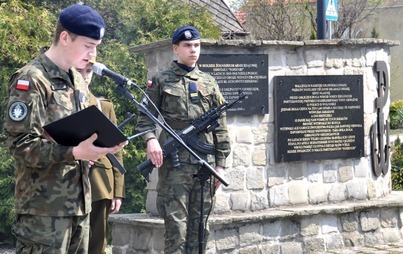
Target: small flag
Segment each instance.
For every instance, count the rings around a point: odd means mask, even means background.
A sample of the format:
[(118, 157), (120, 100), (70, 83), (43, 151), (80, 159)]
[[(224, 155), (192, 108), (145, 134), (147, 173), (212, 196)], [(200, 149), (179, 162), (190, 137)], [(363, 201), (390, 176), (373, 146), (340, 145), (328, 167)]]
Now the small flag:
[(147, 83), (147, 87), (152, 87), (152, 80), (148, 80)]
[(17, 83), (16, 87), (18, 90), (22, 90), (27, 91), (29, 88), (29, 81), (27, 80), (18, 80)]

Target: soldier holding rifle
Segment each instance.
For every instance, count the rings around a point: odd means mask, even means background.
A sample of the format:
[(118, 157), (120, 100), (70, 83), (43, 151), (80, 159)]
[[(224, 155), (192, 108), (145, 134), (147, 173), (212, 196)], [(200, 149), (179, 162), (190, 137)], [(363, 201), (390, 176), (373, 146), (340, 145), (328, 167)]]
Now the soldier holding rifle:
[[(197, 160), (185, 149), (179, 148), (177, 155), (164, 157), (161, 145), (170, 137), (164, 130), (157, 140), (155, 132), (151, 132), (144, 135), (147, 146), (147, 156), (158, 170), (157, 199), (157, 207), (159, 215), (165, 220), (165, 253), (199, 253), (198, 232), (200, 209), (200, 180), (195, 176), (201, 168)], [(181, 130), (207, 111), (224, 103), (224, 99), (214, 78), (208, 74), (201, 71), (196, 64), (200, 54), (200, 33), (194, 26), (184, 26), (177, 28), (172, 37), (172, 46), (178, 60), (173, 61), (169, 69), (157, 73), (148, 84), (146, 92), (150, 99), (157, 107), (167, 124), (177, 131)], [(230, 152), (230, 142), (228, 134), (225, 113), (218, 120), (219, 126), (209, 133), (203, 132), (198, 135), (198, 139), (204, 143), (214, 145), (213, 154), (204, 154), (199, 152), (198, 155), (205, 160), (216, 170), (218, 174), (222, 174), (225, 167), (226, 159)], [(212, 209), (214, 193), (221, 183), (211, 176), (206, 185), (204, 196), (204, 218), (206, 219)], [(141, 114), (136, 129), (140, 132), (155, 128), (155, 123), (145, 115)], [(146, 98), (143, 102), (147, 104), (147, 108), (156, 116), (158, 112)], [(206, 228), (203, 235), (208, 238), (208, 232)], [(173, 164), (172, 158), (177, 158), (178, 162)]]

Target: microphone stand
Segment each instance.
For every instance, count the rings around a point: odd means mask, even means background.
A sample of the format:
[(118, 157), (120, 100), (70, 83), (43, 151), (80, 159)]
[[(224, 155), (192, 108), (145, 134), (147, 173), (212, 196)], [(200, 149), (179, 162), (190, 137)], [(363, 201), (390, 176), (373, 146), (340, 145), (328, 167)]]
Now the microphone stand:
[(204, 192), (205, 184), (208, 178), (212, 175), (220, 181), (224, 186), (228, 186), (230, 184), (221, 176), (204, 160), (187, 145), (176, 133), (169, 128), (149, 111), (143, 104), (138, 102), (130, 92), (122, 86), (126, 83), (131, 86), (133, 86), (141, 90), (137, 85), (123, 76), (119, 75), (120, 76), (113, 79), (118, 83), (118, 91), (122, 94), (129, 100), (135, 103), (142, 113), (148, 116), (153, 122), (157, 124), (170, 135), (184, 148), (193, 156), (198, 160), (198, 162), (201, 166), (198, 172), (195, 177), (199, 178), (201, 187), (200, 194), (201, 201), (200, 202), (200, 211), (198, 239), (199, 245), (199, 254), (203, 254), (204, 236), (204, 229), (205, 225), (204, 220)]
[[(207, 180), (209, 179), (211, 174), (206, 169), (203, 165), (199, 170), (195, 177), (199, 178), (200, 183), (201, 187), (200, 192), (200, 215), (199, 219), (198, 236), (199, 250), (199, 254), (203, 254), (204, 238), (205, 237), (204, 230), (205, 226), (204, 217), (204, 191)], [(211, 195), (211, 199), (213, 198)], [(211, 184), (210, 187), (211, 189)], [(212, 202), (211, 205), (212, 207)]]
[[(114, 154), (108, 153), (106, 156), (112, 164), (114, 166), (119, 170), (121, 174), (123, 174), (127, 173), (127, 171), (120, 162), (119, 162)], [(134, 113), (130, 115), (130, 116), (117, 126), (120, 129), (131, 121), (131, 120), (135, 115)], [(129, 141), (132, 138), (128, 138)], [(134, 139), (134, 136), (133, 137)]]

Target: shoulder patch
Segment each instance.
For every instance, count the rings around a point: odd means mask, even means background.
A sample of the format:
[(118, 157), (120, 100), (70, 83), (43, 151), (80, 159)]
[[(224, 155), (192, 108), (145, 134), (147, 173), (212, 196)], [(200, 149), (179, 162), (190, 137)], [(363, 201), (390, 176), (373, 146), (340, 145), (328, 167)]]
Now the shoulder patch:
[(18, 80), (16, 86), (16, 87), (18, 90), (22, 90), (26, 91), (29, 90), (29, 81), (27, 80)]
[(9, 117), (14, 121), (21, 121), (27, 116), (28, 110), (28, 109), (25, 103), (20, 101), (15, 101), (17, 102), (13, 102), (9, 108)]

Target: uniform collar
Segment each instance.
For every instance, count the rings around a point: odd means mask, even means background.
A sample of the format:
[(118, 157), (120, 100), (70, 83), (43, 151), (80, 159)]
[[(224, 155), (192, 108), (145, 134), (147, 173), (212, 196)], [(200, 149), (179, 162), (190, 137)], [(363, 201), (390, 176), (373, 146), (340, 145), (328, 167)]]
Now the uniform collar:
[(49, 76), (49, 78), (60, 78), (65, 80), (71, 83), (68, 73), (60, 68), (49, 59), (45, 54), (46, 53), (41, 53), (39, 56), (39, 60), (48, 74)]
[(181, 76), (186, 76), (191, 78), (192, 79), (197, 80), (200, 75), (201, 71), (199, 69), (197, 63), (196, 66), (190, 72), (187, 70), (183, 68), (178, 65), (177, 61), (173, 61), (171, 65), (172, 70), (176, 75)]

